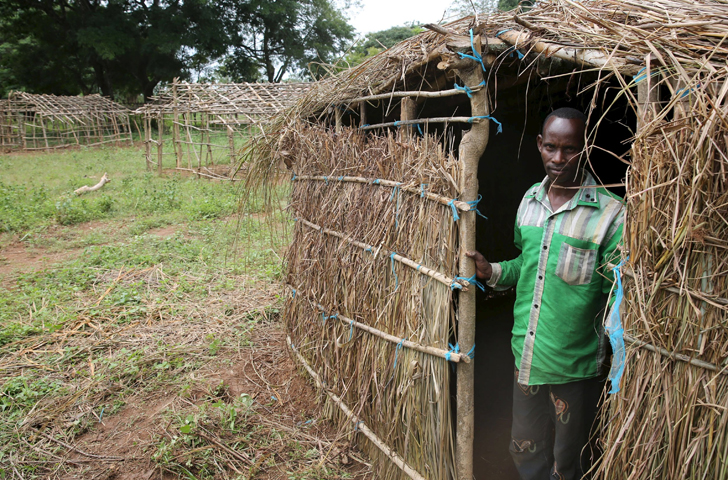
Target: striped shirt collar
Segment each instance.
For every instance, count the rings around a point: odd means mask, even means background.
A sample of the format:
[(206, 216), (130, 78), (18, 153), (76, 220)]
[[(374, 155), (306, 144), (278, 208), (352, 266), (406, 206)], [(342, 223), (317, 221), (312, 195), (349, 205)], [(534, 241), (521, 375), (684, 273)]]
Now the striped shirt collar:
[[(600, 208), (600, 204), (597, 192), (597, 185), (595, 180), (591, 173), (585, 170), (584, 173), (584, 178), (581, 184), (581, 187), (575, 196), (563, 207), (559, 210), (566, 211), (571, 210), (577, 206), (586, 206)], [(540, 203), (550, 208), (550, 203), (547, 199), (547, 193), (551, 183), (550, 179), (546, 176), (541, 183), (534, 186), (529, 194)]]

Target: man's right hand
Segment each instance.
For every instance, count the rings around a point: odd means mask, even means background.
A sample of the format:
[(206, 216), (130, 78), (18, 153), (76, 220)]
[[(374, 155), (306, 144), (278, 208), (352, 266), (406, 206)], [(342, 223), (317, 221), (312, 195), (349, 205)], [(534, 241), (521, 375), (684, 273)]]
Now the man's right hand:
[(469, 251), (464, 254), (471, 258), (475, 261), (476, 273), (476, 277), (479, 279), (488, 280), (492, 275), (492, 266), (479, 251)]

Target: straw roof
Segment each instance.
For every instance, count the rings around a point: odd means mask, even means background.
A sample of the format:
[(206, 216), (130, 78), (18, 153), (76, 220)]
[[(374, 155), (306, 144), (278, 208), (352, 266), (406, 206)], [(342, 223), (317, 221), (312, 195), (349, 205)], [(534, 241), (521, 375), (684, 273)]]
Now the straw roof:
[[(353, 68), (316, 83), (299, 107), (299, 114), (304, 116), (323, 111), (327, 106), (345, 103), (363, 95), (383, 93), (400, 89), (408, 76), (421, 77), (428, 63), (439, 61), (441, 53), (447, 51), (449, 42), (459, 37), (461, 41), (467, 41), (471, 27), (476, 35), (481, 35), (483, 45), (499, 42), (515, 46), (526, 56), (521, 66), (533, 66), (538, 54), (552, 58), (566, 58), (589, 69), (600, 69), (606, 74), (622, 77), (636, 75), (649, 57), (651, 67), (665, 69), (690, 81), (699, 73), (724, 73), (728, 51), (725, 39), (728, 34), (728, 4), (714, 0), (657, 0), (646, 2), (627, 0), (590, 0), (579, 2), (568, 0), (541, 1), (529, 12), (502, 12), (477, 18), (470, 16), (442, 26), (449, 35), (431, 31), (425, 32), (406, 40)], [(423, 90), (436, 89), (425, 84)]]
[(231, 84), (209, 83), (196, 83), (178, 82), (169, 87), (158, 96), (152, 98), (151, 102), (139, 108), (136, 112), (144, 114), (172, 114), (175, 109), (190, 112), (203, 112), (220, 115), (231, 115), (240, 114), (255, 118), (266, 118), (276, 114), (296, 103), (299, 99), (310, 87), (311, 83), (239, 83)]

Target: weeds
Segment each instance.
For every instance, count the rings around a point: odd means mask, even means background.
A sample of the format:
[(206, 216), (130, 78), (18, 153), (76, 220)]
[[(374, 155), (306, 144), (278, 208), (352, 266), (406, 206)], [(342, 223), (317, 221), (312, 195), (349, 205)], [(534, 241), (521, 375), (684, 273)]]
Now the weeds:
[[(0, 275), (5, 290), (0, 299), (0, 478), (53, 478), (82, 476), (69, 446), (123, 410), (128, 403), (152, 402), (161, 395), (172, 395), (171, 406), (154, 419), (142, 408), (141, 418), (153, 422), (154, 437), (137, 445), (139, 454), (160, 468), (188, 478), (217, 478), (222, 475), (249, 479), (272, 467), (295, 479), (348, 478), (319, 445), (334, 445), (329, 440), (292, 428), (301, 413), (284, 420), (272, 395), (233, 394), (225, 382), (206, 383), (199, 378), (230, 366), (241, 350), (254, 351), (252, 336), (257, 325), (278, 317), (281, 246), (287, 241), (284, 217), (265, 214), (262, 198), (246, 197), (245, 214), (230, 221), (239, 204), (238, 186), (228, 183), (213, 183), (177, 176), (161, 177), (144, 172), (139, 149), (107, 149), (58, 152), (50, 155), (0, 156), (0, 245), (22, 245), (29, 253), (77, 252), (43, 269)], [(101, 191), (78, 197), (70, 192), (106, 171), (113, 180)], [(92, 459), (103, 470), (105, 462), (119, 459), (100, 455)], [(165, 228), (163, 236), (154, 230)]]

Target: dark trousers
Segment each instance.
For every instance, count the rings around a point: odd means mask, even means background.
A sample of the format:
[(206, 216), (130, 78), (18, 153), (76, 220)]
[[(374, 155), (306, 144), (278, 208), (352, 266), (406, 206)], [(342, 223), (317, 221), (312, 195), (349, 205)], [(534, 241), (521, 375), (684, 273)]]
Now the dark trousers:
[(590, 433), (596, 416), (598, 402), (605, 383), (598, 378), (558, 385), (523, 386), (517, 383), (518, 372), (514, 381), (512, 437), (510, 451), (522, 480), (579, 480), (589, 468), (593, 459), (592, 450), (588, 445)]

